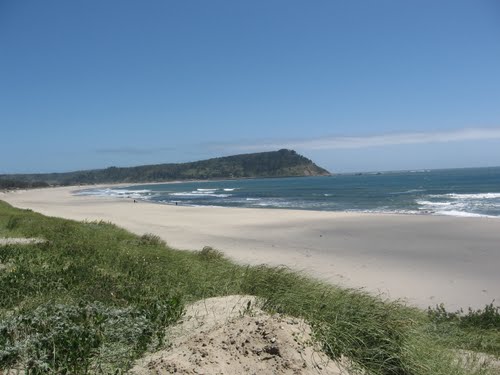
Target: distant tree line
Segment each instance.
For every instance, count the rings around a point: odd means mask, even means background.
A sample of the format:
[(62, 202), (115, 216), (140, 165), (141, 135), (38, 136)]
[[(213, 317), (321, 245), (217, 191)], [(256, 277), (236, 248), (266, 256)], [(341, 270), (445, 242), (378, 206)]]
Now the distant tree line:
[(230, 178), (250, 178), (329, 175), (329, 172), (313, 163), (310, 159), (298, 154), (292, 150), (283, 149), (278, 151), (246, 154), (215, 158), (201, 161), (187, 163), (148, 165), (132, 167), (111, 167), (104, 169), (79, 171), (64, 173), (9, 175), (0, 176), (0, 181), (3, 177), (34, 184), (40, 182), (55, 185), (68, 185), (131, 182), (147, 182), (180, 180)]
[(7, 179), (0, 179), (0, 190), (13, 189), (22, 189), (33, 188), (48, 187), (49, 185), (47, 182), (43, 181), (27, 181)]

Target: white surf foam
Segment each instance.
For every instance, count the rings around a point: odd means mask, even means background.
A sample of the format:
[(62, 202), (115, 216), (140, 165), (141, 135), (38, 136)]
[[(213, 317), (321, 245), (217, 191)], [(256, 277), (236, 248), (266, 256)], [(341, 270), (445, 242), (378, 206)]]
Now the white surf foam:
[(229, 194), (216, 194), (212, 192), (209, 192), (205, 190), (206, 191), (203, 191), (181, 192), (169, 193), (170, 196), (175, 196), (196, 197), (211, 197), (224, 198), (232, 196)]
[(416, 203), (423, 206), (434, 207), (448, 207), (453, 205), (457, 203), (451, 202), (435, 202), (423, 200), (417, 200)]
[(153, 191), (145, 189), (141, 190), (117, 189), (106, 188), (104, 189), (95, 189), (81, 190), (72, 194), (79, 196), (105, 196), (119, 198), (125, 198), (146, 199), (150, 199)]
[(416, 193), (421, 192), (423, 192), (427, 190), (425, 189), (410, 189), (410, 190), (394, 192), (388, 193), (391, 195), (408, 194)]
[(499, 217), (495, 216), (480, 214), (462, 211), (454, 210), (445, 210), (441, 211), (437, 211), (433, 214), (438, 215), (454, 216), (459, 217), (469, 217), (480, 218), (478, 217), (485, 218), (497, 218)]
[(460, 194), (450, 193), (452, 194), (447, 194), (448, 197), (455, 199), (500, 199), (500, 193), (487, 193), (467, 194)]
[(457, 193), (439, 194), (429, 195), (429, 197), (433, 198), (437, 198), (466, 199), (500, 199), (500, 193), (492, 192), (488, 192), (490, 193)]
[(384, 214), (391, 215), (391, 214), (406, 215), (422, 215), (423, 213), (424, 212), (413, 210), (402, 210), (404, 209), (396, 210), (386, 209), (380, 208), (376, 208), (378, 209), (353, 209), (345, 210), (345, 212), (358, 213)]
[[(497, 211), (499, 206), (490, 200), (486, 200), (477, 198), (470, 198), (470, 196), (476, 197), (480, 194), (460, 194), (461, 198), (452, 197), (451, 194), (441, 195), (441, 198), (445, 198), (450, 201), (439, 201), (417, 200), (415, 202), (420, 205), (419, 209), (424, 213), (429, 213), (435, 215), (441, 215), (463, 217), (483, 217), (496, 218), (500, 216), (496, 216), (480, 213), (486, 211), (493, 212)], [(469, 198), (463, 197), (465, 196), (469, 196)]]

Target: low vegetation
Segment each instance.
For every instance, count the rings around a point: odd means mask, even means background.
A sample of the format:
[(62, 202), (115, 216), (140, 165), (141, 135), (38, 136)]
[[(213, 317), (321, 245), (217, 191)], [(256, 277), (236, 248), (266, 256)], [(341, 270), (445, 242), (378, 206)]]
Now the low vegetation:
[(443, 305), (428, 309), (428, 314), (431, 324), (427, 327), (429, 332), (435, 335), (435, 340), (451, 348), (466, 350), (470, 350), (477, 352), (486, 353), (498, 358), (500, 357), (500, 307), (496, 306), (492, 302), (483, 309), (474, 310), (470, 308), (466, 313), (462, 310), (451, 312), (447, 311)]
[[(185, 304), (208, 297), (236, 294), (253, 294), (263, 299), (265, 309), (304, 318), (311, 323), (316, 337), (331, 359), (350, 358), (353, 368), (372, 374), (388, 375), (495, 374), (480, 363), (462, 364), (458, 359), (458, 349), (486, 352), (494, 356), (500, 355), (500, 333), (498, 327), (498, 309), (491, 305), (484, 310), (461, 314), (451, 314), (440, 308), (425, 312), (371, 296), (361, 291), (336, 288), (281, 268), (240, 266), (230, 262), (218, 251), (207, 247), (197, 253), (170, 249), (161, 239), (153, 235), (136, 236), (109, 223), (101, 222), (77, 222), (43, 216), (28, 210), (16, 209), (0, 201), (0, 236), (45, 238), (47, 242), (24, 245), (11, 244), (0, 247), (0, 369), (25, 369), (31, 374), (58, 373), (62, 374), (121, 373), (127, 370), (135, 360), (147, 351), (163, 348), (169, 342), (164, 330), (181, 316)], [(465, 337), (475, 337), (477, 341), (468, 341)]]
[(34, 181), (18, 180), (6, 178), (0, 178), (0, 190), (15, 189), (22, 189), (35, 188), (48, 187), (49, 185), (47, 182), (43, 181)]

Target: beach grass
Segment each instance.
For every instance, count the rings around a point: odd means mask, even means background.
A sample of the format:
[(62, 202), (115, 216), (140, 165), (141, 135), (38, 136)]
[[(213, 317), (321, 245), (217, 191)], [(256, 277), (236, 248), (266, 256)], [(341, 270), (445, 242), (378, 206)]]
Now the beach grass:
[[(121, 373), (126, 371), (134, 361), (146, 352), (162, 348), (168, 343), (164, 328), (180, 319), (185, 304), (205, 298), (236, 294), (251, 294), (262, 298), (266, 311), (300, 317), (311, 323), (316, 338), (331, 359), (350, 360), (353, 368), (371, 374), (417, 375), (464, 374), (494, 374), (482, 360), (485, 353), (496, 357), (500, 356), (500, 330), (496, 322), (495, 306), (467, 314), (452, 314), (438, 308), (427, 312), (405, 306), (397, 301), (387, 301), (359, 290), (342, 289), (304, 276), (282, 267), (244, 266), (233, 263), (216, 250), (207, 247), (200, 251), (183, 251), (172, 249), (158, 237), (150, 234), (138, 236), (105, 222), (79, 222), (44, 216), (28, 210), (16, 209), (0, 201), (0, 236), (45, 238), (46, 242), (26, 245), (12, 244), (0, 246), (0, 369), (24, 369), (33, 374), (52, 373)], [(462, 361), (464, 352), (472, 354)]]

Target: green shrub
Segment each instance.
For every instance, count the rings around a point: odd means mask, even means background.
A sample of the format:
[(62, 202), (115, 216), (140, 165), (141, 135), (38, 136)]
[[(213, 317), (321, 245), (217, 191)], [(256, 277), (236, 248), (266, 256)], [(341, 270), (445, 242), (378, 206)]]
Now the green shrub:
[(223, 253), (215, 249), (214, 249), (210, 246), (204, 246), (202, 250), (197, 253), (201, 259), (208, 260), (219, 260), (223, 258)]
[(141, 245), (160, 246), (166, 246), (166, 244), (158, 235), (150, 234), (148, 234), (150, 233), (142, 235), (139, 239), (139, 241)]
[(82, 301), (78, 304), (57, 304), (47, 303), (31, 311), (3, 320), (0, 327), (1, 336), (0, 343), (0, 368), (12, 368), (17, 361), (17, 367), (24, 368), (33, 374), (52, 373), (86, 374), (97, 366), (102, 368), (103, 364), (108, 367), (125, 368), (156, 339), (163, 337), (166, 326), (179, 318), (181, 309), (179, 299), (155, 301), (149, 309), (109, 307), (101, 303), (87, 303)]
[(494, 300), (491, 304), (486, 305), (484, 309), (480, 309), (474, 310), (470, 307), (467, 313), (464, 313), (463, 309), (453, 312), (448, 312), (442, 303), (434, 308), (428, 308), (428, 315), (431, 321), (438, 323), (449, 322), (456, 323), (462, 327), (472, 327), (484, 329), (493, 329), (500, 330), (500, 306), (494, 306)]

